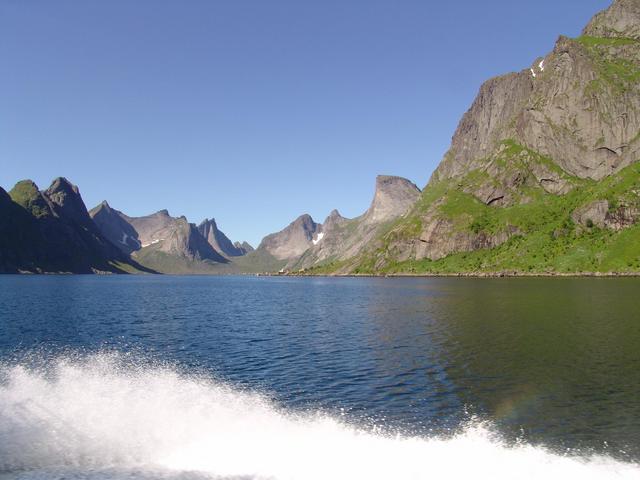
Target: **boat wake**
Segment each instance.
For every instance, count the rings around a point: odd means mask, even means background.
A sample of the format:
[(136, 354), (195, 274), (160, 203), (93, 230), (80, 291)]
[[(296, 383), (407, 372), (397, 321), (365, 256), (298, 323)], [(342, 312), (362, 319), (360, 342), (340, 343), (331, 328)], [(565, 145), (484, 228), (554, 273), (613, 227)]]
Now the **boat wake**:
[(417, 479), (450, 478), (499, 479), (640, 478), (640, 466), (597, 456), (564, 456), (526, 444), (508, 445), (480, 423), (471, 424), (460, 434), (450, 437), (414, 437), (376, 433), (350, 426), (328, 415), (288, 413), (260, 394), (240, 391), (214, 379), (187, 375), (167, 366), (133, 365), (120, 355), (103, 353), (84, 357), (59, 357), (35, 367), (31, 362), (0, 363), (0, 476), (10, 478), (188, 478), (277, 479)]

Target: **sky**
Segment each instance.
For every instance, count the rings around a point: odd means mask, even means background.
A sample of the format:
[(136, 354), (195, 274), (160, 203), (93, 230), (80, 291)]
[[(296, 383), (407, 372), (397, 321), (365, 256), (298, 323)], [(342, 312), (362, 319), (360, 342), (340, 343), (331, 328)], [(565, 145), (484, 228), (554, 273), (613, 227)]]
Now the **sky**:
[(461, 115), (469, 108), (482, 82), (493, 76), (530, 67), (535, 58), (550, 52), (559, 34), (576, 37), (592, 15), (610, 5), (610, 0), (467, 1), (379, 0), (0, 0), (0, 185), (8, 190), (20, 179), (30, 178), (43, 190), (59, 175), (78, 185), (88, 209), (107, 199), (111, 206), (135, 217), (167, 208), (173, 216), (184, 215), (194, 224), (211, 217), (232, 240), (247, 240), (256, 246), (264, 235), (281, 229), (301, 214), (308, 213), (319, 223), (336, 207), (346, 217), (358, 216), (369, 207), (378, 173), (403, 176), (423, 187), (446, 151)]

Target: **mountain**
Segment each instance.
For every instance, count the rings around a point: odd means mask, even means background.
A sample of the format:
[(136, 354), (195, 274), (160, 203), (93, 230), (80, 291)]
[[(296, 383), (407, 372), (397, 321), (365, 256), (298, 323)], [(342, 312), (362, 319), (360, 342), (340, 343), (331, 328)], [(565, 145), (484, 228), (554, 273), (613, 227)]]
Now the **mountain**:
[(105, 237), (109, 239), (112, 243), (128, 254), (140, 249), (142, 245), (138, 233), (132, 225), (125, 220), (126, 216), (121, 212), (111, 208), (108, 202), (104, 201), (99, 205), (88, 212)]
[(279, 260), (288, 260), (297, 258), (309, 248), (318, 238), (322, 233), (322, 225), (316, 223), (309, 214), (303, 214), (282, 230), (276, 233), (271, 234), (265, 237), (257, 248), (257, 251), (264, 251)]
[(211, 245), (194, 224), (189, 223), (185, 217), (172, 217), (167, 210), (161, 210), (151, 215), (140, 217), (130, 217), (119, 211), (112, 209), (106, 201), (91, 210), (90, 214), (96, 224), (107, 238), (124, 252), (130, 253), (138, 262), (161, 273), (213, 273), (219, 264), (224, 264), (229, 261)]
[(375, 193), (369, 209), (359, 217), (352, 219), (343, 218), (337, 210), (333, 210), (321, 225), (316, 223), (308, 213), (300, 216), (281, 231), (266, 236), (255, 251), (234, 262), (241, 271), (301, 271), (311, 268), (333, 266), (355, 256), (389, 224), (407, 212), (420, 196), (420, 191), (412, 182), (400, 177), (381, 175), (376, 178)]
[(242, 244), (234, 244), (223, 232), (218, 229), (215, 219), (205, 219), (198, 227), (199, 232), (216, 251), (228, 258), (242, 256), (249, 252)]
[(119, 273), (146, 270), (113, 245), (108, 239), (103, 236), (90, 217), (77, 187), (62, 177), (56, 179), (46, 191), (40, 191), (35, 183), (29, 180), (19, 181), (8, 194), (3, 189), (0, 193), (0, 208), (2, 212), (0, 220), (0, 231), (2, 235), (0, 242), (0, 272), (26, 272), (43, 273), (47, 272), (82, 273), (108, 272)]
[(245, 255), (253, 251), (254, 251), (254, 249), (252, 245), (245, 241), (241, 242), (236, 241), (235, 243), (234, 241), (234, 247), (240, 251), (241, 253), (242, 251), (241, 255)]
[(416, 272), (421, 273), (491, 272), (536, 273), (631, 272), (640, 269), (640, 165), (640, 2), (636, 0), (616, 0), (608, 9), (595, 16), (577, 39), (560, 36), (550, 54), (536, 59), (529, 68), (488, 80), (458, 125), (450, 147), (411, 212), (365, 248), (366, 252), (353, 259), (346, 269), (358, 273)]
[(298, 260), (291, 265), (291, 269), (300, 270), (329, 263), (337, 265), (357, 255), (371, 242), (375, 239), (386, 226), (404, 214), (413, 206), (420, 196), (420, 191), (416, 185), (402, 177), (381, 175), (376, 178), (374, 197), (368, 210), (360, 216), (353, 219), (347, 219), (341, 216), (337, 210), (333, 210), (322, 225), (321, 233)]

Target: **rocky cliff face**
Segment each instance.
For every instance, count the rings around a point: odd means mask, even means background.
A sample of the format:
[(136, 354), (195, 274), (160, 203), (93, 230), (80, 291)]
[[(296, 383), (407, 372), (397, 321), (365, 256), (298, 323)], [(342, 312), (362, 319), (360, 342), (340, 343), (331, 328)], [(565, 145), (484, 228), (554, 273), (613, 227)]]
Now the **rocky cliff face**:
[(295, 259), (307, 250), (313, 243), (317, 236), (321, 234), (322, 226), (316, 223), (307, 213), (299, 217), (281, 231), (266, 236), (258, 247), (256, 251), (264, 251), (279, 260), (286, 260)]
[(376, 181), (374, 197), (370, 206), (366, 213), (364, 214), (363, 221), (368, 224), (381, 224), (395, 219), (405, 213), (417, 200), (421, 192), (416, 185), (404, 178), (395, 176), (378, 175)]
[(617, 38), (640, 38), (640, 3), (636, 0), (616, 0), (609, 8), (597, 14), (584, 29), (583, 34), (594, 37)]
[(106, 201), (104, 201), (89, 212), (90, 216), (106, 238), (126, 253), (130, 254), (141, 248), (141, 243), (138, 232), (134, 229), (132, 225), (125, 220), (126, 216), (121, 212), (112, 208)]
[(47, 190), (41, 192), (33, 182), (28, 180), (20, 182), (12, 189), (9, 195), (1, 195), (2, 208), (4, 212), (0, 229), (6, 232), (1, 247), (3, 259), (0, 263), (0, 271), (58, 272), (89, 273), (98, 271), (117, 272), (140, 269), (140, 267), (105, 238), (90, 218), (77, 187), (64, 178), (57, 178)]
[[(594, 216), (602, 228), (635, 225), (638, 199), (633, 166), (640, 158), (640, 2), (636, 0), (615, 0), (609, 9), (595, 16), (577, 39), (560, 36), (552, 52), (535, 60), (528, 69), (488, 80), (481, 88), (477, 97), (458, 125), (449, 150), (433, 175), (421, 198), (407, 218), (370, 249), (375, 252), (360, 260), (358, 268), (374, 271), (425, 259), (435, 261), (456, 253), (483, 250), (507, 251), (516, 243), (527, 243), (548, 228), (546, 235), (528, 248), (539, 252), (549, 263), (551, 257), (541, 250), (558, 251), (557, 255), (569, 255), (569, 243), (583, 243), (585, 230), (576, 227), (586, 215)], [(518, 264), (514, 252), (495, 260), (496, 264)], [(499, 268), (479, 261), (474, 268)], [(419, 268), (436, 268), (428, 263), (422, 263)], [(606, 200), (608, 213), (604, 214), (602, 200)], [(535, 267), (536, 261), (530, 259), (528, 267)]]
[(236, 241), (235, 243), (234, 241), (234, 247), (243, 253), (240, 255), (245, 255), (254, 251), (255, 250), (252, 245), (245, 241), (241, 242)]
[(211, 245), (196, 226), (188, 222), (185, 217), (172, 218), (167, 210), (161, 210), (151, 215), (140, 217), (130, 217), (110, 207), (107, 202), (103, 203), (91, 210), (90, 215), (106, 237), (125, 252), (129, 253), (142, 264), (163, 273), (187, 273), (191, 271), (203, 271), (218, 264), (227, 264), (228, 260)]
[(483, 85), (477, 98), (471, 108), (464, 116), (453, 138), (451, 148), (433, 176), (434, 181), (460, 176), (479, 168), (487, 168), (503, 140), (510, 140), (550, 158), (568, 174), (581, 178), (599, 180), (626, 167), (637, 158), (640, 147), (637, 136), (640, 125), (640, 79), (637, 66), (640, 62), (640, 52), (637, 40), (584, 37), (577, 39), (561, 37), (550, 54), (534, 62), (530, 69), (493, 79)]
[(198, 229), (201, 234), (213, 248), (227, 258), (236, 257), (244, 255), (249, 252), (240, 244), (234, 244), (222, 231), (218, 229), (215, 219), (205, 219), (198, 227)]
[(340, 262), (358, 255), (380, 232), (386, 225), (405, 214), (418, 199), (421, 191), (411, 182), (401, 177), (381, 175), (376, 178), (375, 193), (369, 209), (362, 215), (354, 219), (347, 219), (341, 216), (337, 210), (333, 210), (322, 225), (321, 233), (312, 241), (310, 246), (299, 259), (289, 265), (293, 269), (304, 269), (330, 262)]

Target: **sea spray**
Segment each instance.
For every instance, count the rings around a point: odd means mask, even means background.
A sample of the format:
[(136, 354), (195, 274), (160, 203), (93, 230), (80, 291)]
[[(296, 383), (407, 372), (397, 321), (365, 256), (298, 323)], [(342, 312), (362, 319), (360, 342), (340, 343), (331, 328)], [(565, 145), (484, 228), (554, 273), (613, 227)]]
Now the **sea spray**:
[(640, 466), (603, 457), (558, 455), (539, 447), (522, 444), (508, 446), (484, 424), (472, 423), (461, 433), (449, 438), (385, 435), (350, 426), (330, 416), (317, 414), (296, 414), (283, 410), (263, 395), (238, 390), (222, 382), (199, 375), (189, 375), (169, 366), (135, 362), (114, 353), (81, 356), (63, 356), (38, 362), (15, 362), (0, 365), (0, 468), (3, 473), (41, 478), (65, 477), (126, 478), (182, 477), (188, 474), (198, 478), (343, 479), (425, 479), (429, 478), (562, 479), (639, 478)]

